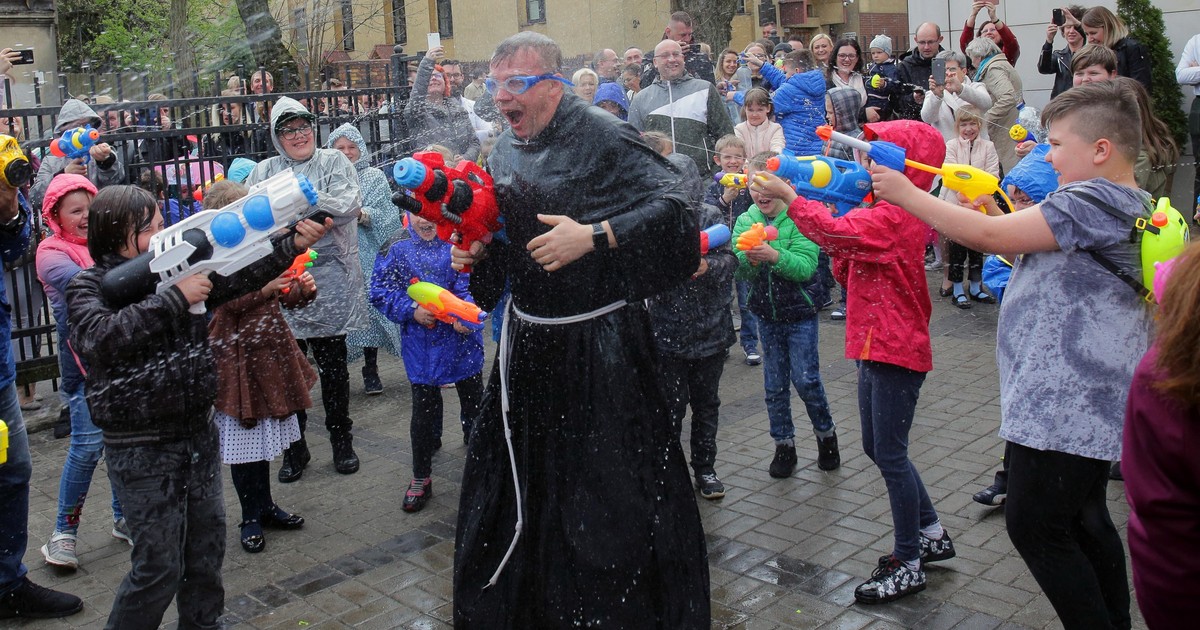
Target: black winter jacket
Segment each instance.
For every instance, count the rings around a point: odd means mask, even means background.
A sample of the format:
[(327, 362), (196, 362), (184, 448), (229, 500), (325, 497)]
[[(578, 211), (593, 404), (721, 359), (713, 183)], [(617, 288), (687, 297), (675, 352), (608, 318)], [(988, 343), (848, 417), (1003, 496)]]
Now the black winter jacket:
[[(709, 264), (706, 273), (651, 297), (649, 304), (656, 346), (662, 354), (679, 359), (691, 360), (705, 358), (724, 353), (735, 341), (731, 310), (732, 293), (730, 289), (734, 271), (739, 263), (731, 250), (731, 242), (709, 251), (703, 258)], [(719, 209), (703, 203), (699, 209), (699, 221), (697, 231), (725, 221)]]
[[(905, 119), (921, 121), (921, 104), (917, 103), (913, 95), (914, 89), (927, 90), (932, 71), (932, 58), (926, 59), (921, 56), (918, 48), (914, 48), (903, 55), (900, 60), (898, 74), (899, 80), (907, 85), (902, 85), (899, 99), (895, 112), (895, 117)], [(939, 46), (939, 52), (945, 50)]]
[(1046, 75), (1055, 74), (1054, 84), (1051, 95), (1052, 99), (1063, 92), (1073, 87), (1073, 74), (1071, 70), (1071, 63), (1073, 55), (1068, 46), (1058, 50), (1053, 50), (1051, 42), (1044, 42), (1037, 64), (1037, 68), (1040, 74)]
[[(205, 427), (217, 392), (214, 361), (208, 342), (206, 317), (189, 313), (189, 305), (177, 286), (161, 294), (150, 295), (137, 303), (117, 310), (107, 304), (100, 290), (104, 274), (126, 260), (115, 254), (102, 257), (95, 266), (79, 273), (67, 287), (71, 349), (81, 357), (87, 370), (86, 395), (94, 423), (103, 430), (106, 443), (155, 442), (186, 438)], [(229, 277), (212, 275), (213, 287), (206, 305), (210, 309), (261, 287), (284, 271), (297, 253), (289, 237), (276, 246), (274, 253)]]
[(1151, 87), (1151, 62), (1145, 47), (1133, 37), (1125, 37), (1117, 42), (1112, 48), (1117, 58), (1117, 67), (1118, 75), (1134, 79), (1141, 83), (1149, 91)]

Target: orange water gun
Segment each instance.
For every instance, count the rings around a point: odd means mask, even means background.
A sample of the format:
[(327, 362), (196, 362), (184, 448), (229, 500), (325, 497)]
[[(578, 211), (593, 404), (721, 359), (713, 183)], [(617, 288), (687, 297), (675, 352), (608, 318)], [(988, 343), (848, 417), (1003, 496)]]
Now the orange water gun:
[(436, 319), (448, 324), (460, 323), (472, 330), (481, 330), (488, 315), (476, 305), (460, 298), (441, 286), (428, 282), (414, 280), (407, 289), (408, 296), (432, 314)]
[(762, 223), (754, 223), (751, 227), (738, 236), (736, 244), (737, 249), (741, 251), (747, 251), (767, 242), (776, 240), (778, 236), (778, 229), (774, 226), (766, 226)]
[[(314, 250), (308, 249), (304, 252), (294, 258), (292, 265), (283, 273), (293, 278), (297, 278), (313, 265), (319, 254)], [(289, 285), (282, 288), (282, 293), (287, 294), (291, 291), (291, 286)]]

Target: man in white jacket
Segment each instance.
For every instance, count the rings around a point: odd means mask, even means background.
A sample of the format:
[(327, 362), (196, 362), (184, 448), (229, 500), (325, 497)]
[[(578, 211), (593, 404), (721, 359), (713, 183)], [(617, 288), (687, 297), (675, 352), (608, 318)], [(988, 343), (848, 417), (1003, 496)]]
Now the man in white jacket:
[[(949, 141), (958, 137), (955, 121), (955, 112), (964, 105), (969, 104), (975, 106), (981, 112), (985, 112), (992, 106), (992, 100), (983, 83), (974, 83), (967, 77), (966, 60), (962, 53), (955, 51), (941, 51), (934, 59), (944, 59), (946, 68), (944, 85), (937, 85), (932, 75), (929, 80), (929, 90), (924, 100), (921, 111), (922, 120), (934, 127)], [(989, 140), (989, 130), (985, 124), (980, 133), (980, 139)]]

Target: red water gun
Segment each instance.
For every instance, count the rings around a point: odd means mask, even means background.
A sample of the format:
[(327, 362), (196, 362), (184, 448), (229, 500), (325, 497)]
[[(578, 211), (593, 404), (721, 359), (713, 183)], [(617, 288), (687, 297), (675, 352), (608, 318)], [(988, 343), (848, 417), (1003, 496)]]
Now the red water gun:
[[(447, 166), (441, 154), (436, 152), (416, 152), (412, 157), (399, 160), (393, 170), (393, 177), (397, 185), (412, 192), (412, 197), (400, 192), (393, 195), (393, 202), (398, 207), (418, 215), (436, 224), (439, 238), (467, 250), (473, 242), (490, 243), (493, 234), (502, 229), (492, 178), (476, 163), (464, 159), (454, 167)], [(464, 267), (463, 272), (470, 272), (470, 267)]]
[[(315, 250), (309, 249), (294, 258), (292, 265), (283, 273), (294, 279), (297, 278), (313, 265), (319, 254)], [(282, 294), (288, 294), (292, 287), (288, 285), (282, 288)]]

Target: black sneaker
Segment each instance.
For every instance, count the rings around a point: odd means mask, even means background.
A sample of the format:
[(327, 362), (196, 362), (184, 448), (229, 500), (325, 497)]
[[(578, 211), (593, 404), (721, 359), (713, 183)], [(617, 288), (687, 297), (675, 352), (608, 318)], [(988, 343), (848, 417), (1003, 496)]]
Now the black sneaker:
[(364, 366), (362, 369), (362, 373), (364, 385), (364, 393), (368, 395), (377, 395), (382, 394), (384, 389), (377, 368)]
[(725, 495), (725, 488), (720, 480), (713, 471), (707, 471), (696, 475), (697, 488), (704, 499), (711, 500), (722, 499)]
[(769, 468), (769, 473), (771, 477), (778, 478), (785, 478), (790, 477), (796, 466), (797, 462), (797, 456), (795, 446), (777, 445), (775, 456)]
[(817, 462), (819, 470), (828, 471), (835, 470), (840, 467), (840, 455), (836, 433), (826, 438), (818, 438), (817, 442), (818, 450), (818, 457)]
[(1006, 489), (994, 484), (974, 494), (972, 498), (975, 502), (988, 506), (999, 506), (1004, 504), (1006, 500)]
[(402, 504), (402, 509), (407, 512), (417, 512), (421, 510), (432, 496), (432, 487), (431, 478), (413, 479), (405, 493)]
[(0, 619), (20, 617), (27, 618), (58, 618), (72, 615), (80, 611), (83, 606), (81, 599), (73, 595), (56, 591), (36, 585), (27, 578), (22, 578), (17, 588), (8, 594), (0, 598)]
[(870, 579), (855, 588), (855, 601), (864, 604), (880, 604), (890, 602), (910, 594), (922, 591), (926, 586), (926, 575), (923, 569), (913, 570), (890, 554), (882, 558)]
[(923, 534), (919, 535), (920, 543), (920, 557), (922, 564), (942, 561), (950, 559), (956, 556), (954, 546), (948, 532), (943, 531), (943, 536), (939, 539), (935, 540), (928, 537)]

